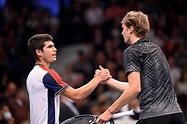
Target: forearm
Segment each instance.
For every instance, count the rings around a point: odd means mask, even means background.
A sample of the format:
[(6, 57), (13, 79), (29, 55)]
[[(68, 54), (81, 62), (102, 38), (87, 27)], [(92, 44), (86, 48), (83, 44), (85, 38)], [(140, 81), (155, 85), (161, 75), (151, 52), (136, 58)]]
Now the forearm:
[(81, 87), (77, 89), (76, 89), (78, 94), (77, 95), (82, 97), (79, 99), (82, 99), (86, 97), (91, 93), (93, 92), (93, 91), (98, 85), (101, 80), (99, 77), (94, 77), (91, 81)]
[(71, 87), (65, 90), (63, 94), (64, 95), (69, 98), (75, 101), (79, 101), (83, 99), (89, 95), (89, 94), (93, 92), (93, 91), (98, 85), (101, 80), (101, 78), (99, 77), (94, 77), (91, 81), (81, 87), (80, 87), (76, 89), (75, 89)]
[[(105, 112), (100, 115), (96, 121), (96, 123), (100, 123), (101, 121), (101, 123), (106, 122), (111, 118), (112, 118), (112, 114), (116, 113), (117, 112), (125, 105), (130, 102), (133, 98), (137, 97), (137, 96), (141, 91), (140, 77), (140, 73), (138, 72), (132, 72), (128, 75), (127, 79), (128, 77), (129, 84), (128, 88), (122, 87), (124, 88), (120, 88), (118, 87), (122, 85), (115, 86), (117, 87), (115, 88), (121, 89), (125, 89), (119, 98), (108, 108)], [(110, 83), (116, 81), (114, 80), (110, 80), (109, 84), (112, 84)], [(115, 83), (115, 85), (117, 84), (119, 83)], [(113, 85), (112, 85), (112, 86), (116, 87)]]
[(135, 89), (132, 88), (130, 88), (128, 89), (122, 93), (120, 97), (108, 108), (110, 112), (115, 113), (118, 111), (124, 106), (130, 102), (133, 98), (138, 97), (136, 96), (140, 93), (133, 90)]
[(139, 72), (133, 72), (129, 74), (127, 78), (128, 78), (129, 84), (129, 88), (126, 89), (121, 95), (109, 108), (110, 111), (114, 113), (118, 111), (118, 110), (129, 102), (134, 98), (138, 96), (137, 95), (141, 92), (140, 74)]
[(112, 87), (123, 92), (125, 90), (129, 87), (129, 83), (127, 82), (122, 82), (112, 78), (111, 77), (108, 81), (107, 79), (107, 84)]

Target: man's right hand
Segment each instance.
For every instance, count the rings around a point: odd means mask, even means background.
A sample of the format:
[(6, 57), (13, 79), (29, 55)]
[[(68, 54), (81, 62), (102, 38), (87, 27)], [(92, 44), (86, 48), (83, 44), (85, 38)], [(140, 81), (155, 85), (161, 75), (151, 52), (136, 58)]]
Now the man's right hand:
[(108, 69), (104, 69), (100, 64), (99, 67), (101, 69), (97, 69), (95, 72), (95, 75), (93, 76), (100, 76), (102, 81), (101, 82), (103, 83), (107, 80), (112, 77), (110, 74), (109, 70)]

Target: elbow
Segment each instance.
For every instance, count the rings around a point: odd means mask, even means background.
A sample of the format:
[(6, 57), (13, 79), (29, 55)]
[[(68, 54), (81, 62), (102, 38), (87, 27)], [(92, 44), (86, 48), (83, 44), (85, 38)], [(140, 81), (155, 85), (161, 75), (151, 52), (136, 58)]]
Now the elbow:
[(78, 95), (76, 95), (71, 98), (74, 102), (78, 102), (84, 99), (82, 98)]
[(72, 100), (75, 102), (80, 101), (85, 98), (83, 97), (85, 96), (84, 93), (77, 89), (75, 89), (70, 87), (64, 91), (63, 94), (63, 95)]
[(132, 91), (134, 95), (135, 96), (136, 96), (141, 92), (141, 88), (139, 87), (132, 87)]
[(77, 90), (75, 90), (74, 94), (70, 95), (72, 96), (71, 99), (76, 102), (80, 101), (84, 99), (83, 95), (80, 94), (82, 93)]
[(136, 91), (136, 97), (141, 91), (141, 89), (140, 89)]
[(134, 90), (134, 92), (136, 96), (141, 92), (141, 88), (140, 87), (136, 87)]

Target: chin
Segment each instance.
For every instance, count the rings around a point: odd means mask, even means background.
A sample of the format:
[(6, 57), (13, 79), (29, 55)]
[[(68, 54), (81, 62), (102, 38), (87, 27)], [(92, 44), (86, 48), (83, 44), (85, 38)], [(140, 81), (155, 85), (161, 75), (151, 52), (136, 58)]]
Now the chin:
[(54, 59), (50, 62), (55, 62), (57, 60), (55, 59)]
[(124, 40), (124, 43), (129, 44), (131, 43), (127, 40)]
[(124, 43), (127, 43), (126, 39), (125, 41), (124, 39)]

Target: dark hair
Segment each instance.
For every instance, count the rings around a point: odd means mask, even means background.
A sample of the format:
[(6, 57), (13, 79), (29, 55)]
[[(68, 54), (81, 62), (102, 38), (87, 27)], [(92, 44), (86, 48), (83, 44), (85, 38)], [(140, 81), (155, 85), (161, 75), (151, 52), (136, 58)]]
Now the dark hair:
[(28, 41), (28, 48), (30, 52), (35, 59), (36, 60), (38, 60), (38, 58), (36, 54), (36, 49), (38, 49), (42, 51), (43, 51), (44, 43), (44, 42), (48, 41), (52, 41), (53, 39), (53, 37), (51, 35), (47, 34), (36, 34), (32, 36)]

